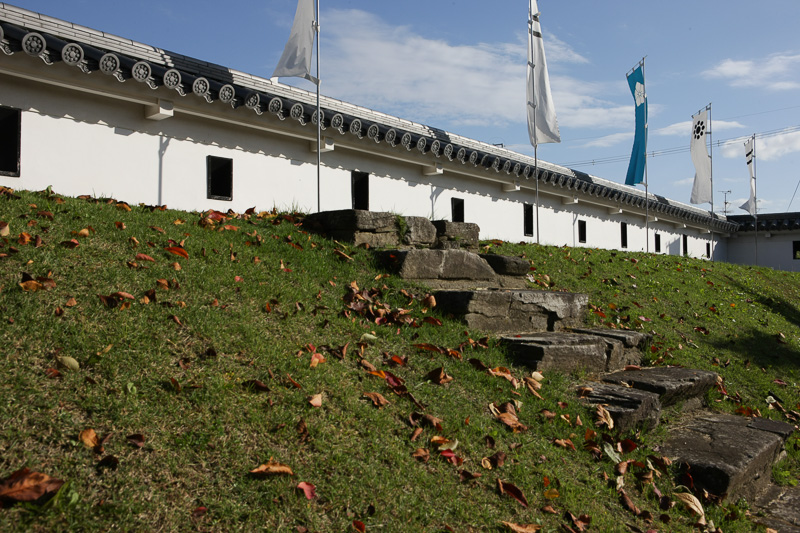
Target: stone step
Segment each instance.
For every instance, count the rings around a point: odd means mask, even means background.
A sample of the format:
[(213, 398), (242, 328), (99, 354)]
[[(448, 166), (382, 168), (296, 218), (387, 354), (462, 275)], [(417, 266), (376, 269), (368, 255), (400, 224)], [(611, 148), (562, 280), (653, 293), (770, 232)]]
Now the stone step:
[(684, 402), (684, 409), (697, 408), (702, 406), (704, 394), (716, 384), (718, 376), (715, 372), (679, 367), (655, 367), (619, 372), (604, 376), (602, 380), (607, 383), (626, 386), (636, 389), (654, 393), (659, 395), (661, 406), (666, 408), (679, 402)]
[(494, 333), (537, 332), (549, 331), (582, 325), (588, 301), (588, 295), (534, 290), (490, 289), (486, 290), (441, 290), (434, 293), (438, 309), (445, 313), (449, 313), (463, 320), (469, 327)]
[(752, 502), (770, 486), (772, 464), (782, 456), (784, 442), (794, 429), (791, 425), (760, 418), (751, 419), (739, 416), (708, 412), (703, 412), (696, 415), (683, 425), (670, 430), (670, 437), (661, 450), (684, 472), (690, 475), (696, 490), (704, 490), (715, 496), (733, 501), (743, 497)]
[(600, 383), (593, 383), (585, 386), (581, 389), (586, 392), (581, 393), (581, 399), (593, 405), (603, 405), (614, 421), (614, 429), (620, 432), (624, 432), (638, 428), (648, 431), (654, 429), (660, 423), (661, 405), (658, 395), (654, 393), (615, 385)]
[(781, 487), (773, 484), (759, 497), (754, 506), (756, 517), (754, 521), (759, 524), (773, 529), (781, 533), (800, 533), (800, 487)]

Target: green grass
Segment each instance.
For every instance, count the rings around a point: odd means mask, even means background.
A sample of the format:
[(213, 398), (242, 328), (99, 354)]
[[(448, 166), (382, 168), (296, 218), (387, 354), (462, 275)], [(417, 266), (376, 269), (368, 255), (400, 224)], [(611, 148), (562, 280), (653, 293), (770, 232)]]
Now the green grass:
[[(624, 531), (630, 523), (641, 529), (690, 530), (694, 520), (680, 505), (662, 512), (650, 487), (628, 472), (624, 489), (638, 507), (656, 516), (651, 526), (622, 507), (616, 488), (615, 464), (605, 453), (599, 460), (583, 449), (585, 431), (591, 427), (614, 442), (630, 437), (639, 447), (622, 458), (642, 460), (655, 454), (668, 431), (664, 426), (649, 434), (617, 435), (594, 426), (594, 413), (576, 399), (575, 388), (586, 376), (546, 374), (540, 399), (502, 379), (477, 370), (467, 361), (475, 357), (490, 367), (506, 366), (519, 379), (531, 371), (513, 364), (490, 337), (487, 348), (469, 345), (485, 335), (421, 305), (427, 290), (388, 275), (376, 265), (369, 250), (353, 248), (304, 232), (300, 218), (272, 213), (240, 215), (204, 228), (201, 214), (134, 206), (129, 212), (106, 200), (62, 198), (47, 192), (0, 194), (0, 220), (9, 223), (9, 235), (0, 241), (0, 478), (24, 467), (67, 481), (56, 497), (45, 504), (17, 504), (0, 510), (0, 530), (245, 531), (352, 531), (355, 519), (374, 531), (504, 531), (501, 522), (540, 523), (553, 532), (569, 521), (565, 513), (592, 516), (592, 531)], [(676, 257), (492, 242), (488, 249), (531, 259), (534, 277), (551, 289), (590, 293), (589, 322), (653, 332), (655, 350), (647, 355), (648, 363), (685, 365), (720, 372), (729, 397), (713, 391), (709, 400), (719, 410), (758, 409), (765, 418), (785, 419), (783, 413), (768, 409), (767, 395), (779, 396), (786, 411), (799, 410), (798, 367), (800, 337), (798, 275)], [(345, 307), (352, 282), (372, 292), (373, 308), (408, 309), (418, 325), (379, 324)], [(443, 420), (441, 433), (427, 426), (413, 443), (410, 416), (421, 408), (360, 366), (361, 358), (398, 376), (427, 413)], [(735, 503), (706, 506), (709, 519), (726, 531), (750, 531), (753, 527)], [(492, 416), (488, 404), (520, 400), (519, 418), (530, 430), (514, 434)], [(791, 437), (788, 457), (775, 467), (775, 478), (783, 484), (797, 483), (800, 472), (797, 437)], [(294, 476), (254, 477), (248, 472), (271, 459), (291, 467)], [(458, 442), (459, 468), (444, 459), (431, 440), (436, 434)], [(83, 444), (78, 435), (88, 427), (109, 438), (100, 454)], [(99, 297), (122, 291), (135, 297), (128, 308), (107, 308)], [(516, 485), (528, 499), (528, 508), (497, 491), (498, 479)], [(22, 291), (23, 273), (55, 281), (50, 290)], [(462, 350), (462, 360), (413, 347), (418, 342)], [(440, 366), (455, 379), (444, 386), (431, 383), (425, 375)], [(508, 455), (504, 466), (487, 471), (480, 462), (500, 450)], [(654, 483), (667, 496), (674, 490), (672, 475), (659, 473)], [(391, 403), (379, 410), (362, 395), (378, 391)], [(308, 501), (296, 488), (301, 481), (316, 485), (316, 498)], [(312, 369), (310, 343), (328, 359)], [(164, 250), (183, 240), (188, 260)], [(58, 365), (64, 355), (79, 361), (78, 372)], [(418, 447), (431, 452), (427, 464), (411, 457)], [(125, 437), (143, 433), (145, 446), (137, 449)], [(409, 359), (406, 367), (386, 365), (393, 355)], [(570, 438), (577, 450), (555, 446), (553, 440)], [(255, 379), (270, 389), (261, 393), (244, 385)], [(460, 470), (483, 475), (471, 481), (461, 481)], [(109, 455), (119, 460), (115, 469), (100, 465)], [(322, 393), (322, 407), (311, 407), (309, 397)], [(373, 343), (358, 345), (365, 332), (376, 337)], [(441, 326), (422, 321), (429, 316), (440, 318)], [(19, 244), (22, 232), (32, 235), (30, 243)], [(546, 499), (546, 490), (555, 488), (559, 497)], [(73, 239), (80, 243), (75, 249), (60, 244)], [(333, 251), (341, 250), (354, 260), (344, 260)], [(142, 252), (156, 261), (135, 259)], [(550, 504), (557, 514), (540, 511)]]

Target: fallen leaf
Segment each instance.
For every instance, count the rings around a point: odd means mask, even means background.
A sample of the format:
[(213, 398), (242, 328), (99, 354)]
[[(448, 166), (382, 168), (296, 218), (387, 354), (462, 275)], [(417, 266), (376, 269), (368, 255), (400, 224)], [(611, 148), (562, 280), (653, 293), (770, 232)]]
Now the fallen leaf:
[(426, 378), (434, 383), (439, 385), (443, 385), (448, 383), (453, 380), (453, 377), (445, 373), (444, 368), (445, 367), (441, 367), (433, 370), (426, 375)]
[(469, 481), (482, 477), (482, 473), (472, 473), (466, 470), (461, 470), (459, 473), (460, 481), (462, 482)]
[(268, 462), (250, 471), (251, 474), (258, 477), (264, 477), (274, 475), (294, 475), (294, 474), (290, 467), (277, 462), (271, 458)]
[(302, 491), (307, 499), (310, 500), (314, 499), (316, 496), (315, 488), (317, 488), (313, 484), (305, 482), (301, 482), (297, 485), (297, 489)]
[(144, 434), (134, 434), (126, 436), (126, 439), (128, 442), (138, 448), (142, 448), (144, 445), (146, 440)]
[(560, 496), (558, 491), (556, 488), (553, 488), (549, 489), (544, 492), (544, 496), (545, 498), (550, 500), (558, 498)]
[(188, 259), (188, 253), (184, 248), (180, 247), (165, 247), (164, 250), (175, 255)]
[(673, 493), (673, 497), (683, 503), (685, 507), (695, 514), (704, 519), (705, 514), (702, 505), (698, 499), (693, 495), (689, 493)]
[(520, 489), (511, 483), (505, 482), (498, 478), (497, 482), (499, 491), (501, 495), (506, 494), (515, 499), (524, 507), (526, 508), (528, 507), (528, 503), (526, 498)]
[(94, 429), (89, 428), (80, 432), (79, 436), (79, 440), (84, 443), (88, 447), (94, 449), (98, 453), (102, 453), (103, 449), (100, 443), (100, 440), (96, 433)]
[(139, 261), (144, 261), (155, 262), (155, 259), (148, 255), (143, 253), (140, 253), (136, 254), (135, 259)]
[(322, 403), (322, 394), (314, 394), (309, 400), (310, 405), (317, 408), (321, 407)]
[(514, 533), (534, 533), (539, 531), (542, 529), (542, 525), (532, 524), (519, 524), (503, 521), (505, 522), (500, 522), (504, 525), (511, 531)]
[(362, 397), (365, 397), (372, 401), (374, 406), (381, 408), (391, 403), (387, 400), (380, 394), (376, 392), (365, 392)]
[(13, 504), (19, 502), (34, 502), (46, 495), (50, 496), (58, 491), (64, 483), (63, 481), (38, 472), (31, 472), (27, 467), (14, 472), (6, 478), (0, 479), (0, 502)]
[(598, 426), (606, 425), (609, 429), (613, 429), (614, 425), (613, 419), (608, 411), (601, 405), (597, 405), (597, 409), (596, 412), (598, 419), (595, 424)]
[(426, 463), (429, 461), (430, 455), (429, 450), (422, 448), (418, 448), (412, 453), (412, 457), (416, 459)]
[(77, 371), (80, 369), (80, 365), (77, 360), (71, 357), (67, 356), (59, 356), (56, 358), (59, 364), (68, 369), (73, 371)]
[(357, 520), (353, 520), (352, 524), (356, 531), (360, 533), (365, 533), (366, 531), (366, 527), (364, 523), (362, 522)]

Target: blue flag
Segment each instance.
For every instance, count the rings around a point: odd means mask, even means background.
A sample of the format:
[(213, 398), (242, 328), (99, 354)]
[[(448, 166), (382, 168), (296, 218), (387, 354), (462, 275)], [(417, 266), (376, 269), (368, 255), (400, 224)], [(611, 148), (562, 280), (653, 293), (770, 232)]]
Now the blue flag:
[(636, 104), (635, 112), (636, 124), (635, 137), (631, 156), (626, 178), (625, 185), (635, 185), (644, 181), (644, 176), (646, 156), (647, 132), (647, 96), (646, 98), (643, 64), (639, 64), (627, 77), (628, 83)]

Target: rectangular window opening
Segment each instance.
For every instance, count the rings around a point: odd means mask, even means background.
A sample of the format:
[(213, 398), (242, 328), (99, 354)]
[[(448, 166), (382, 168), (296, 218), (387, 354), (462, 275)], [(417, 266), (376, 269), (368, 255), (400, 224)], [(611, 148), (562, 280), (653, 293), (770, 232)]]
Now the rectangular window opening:
[(451, 206), (452, 222), (465, 222), (464, 200), (459, 198), (451, 198)]
[(710, 243), (706, 243), (706, 256), (707, 258), (711, 258), (711, 245)]
[(800, 260), (800, 241), (793, 241), (793, 253), (792, 255), (794, 260)]
[(352, 209), (365, 210), (369, 210), (369, 174), (364, 172), (352, 171), (351, 176), (352, 204)]
[(586, 243), (587, 239), (586, 222), (585, 220), (578, 220), (578, 239), (579, 243)]
[(529, 204), (523, 204), (524, 212), (524, 236), (533, 236), (534, 232), (534, 214), (533, 205)]
[(20, 177), (20, 156), (21, 134), (21, 111), (19, 110), (0, 106), (0, 175), (15, 177)]
[(207, 156), (207, 197), (210, 199), (232, 201), (233, 175), (233, 160), (229, 158), (224, 158), (212, 156)]
[(628, 242), (627, 223), (623, 222), (620, 223), (621, 237), (621, 248), (625, 249), (626, 248), (628, 247)]
[(661, 238), (660, 234), (655, 233), (655, 252), (660, 254), (661, 250)]
[(683, 236), (682, 234), (682, 243), (683, 247), (682, 254), (684, 255), (688, 255), (688, 236), (684, 234)]

